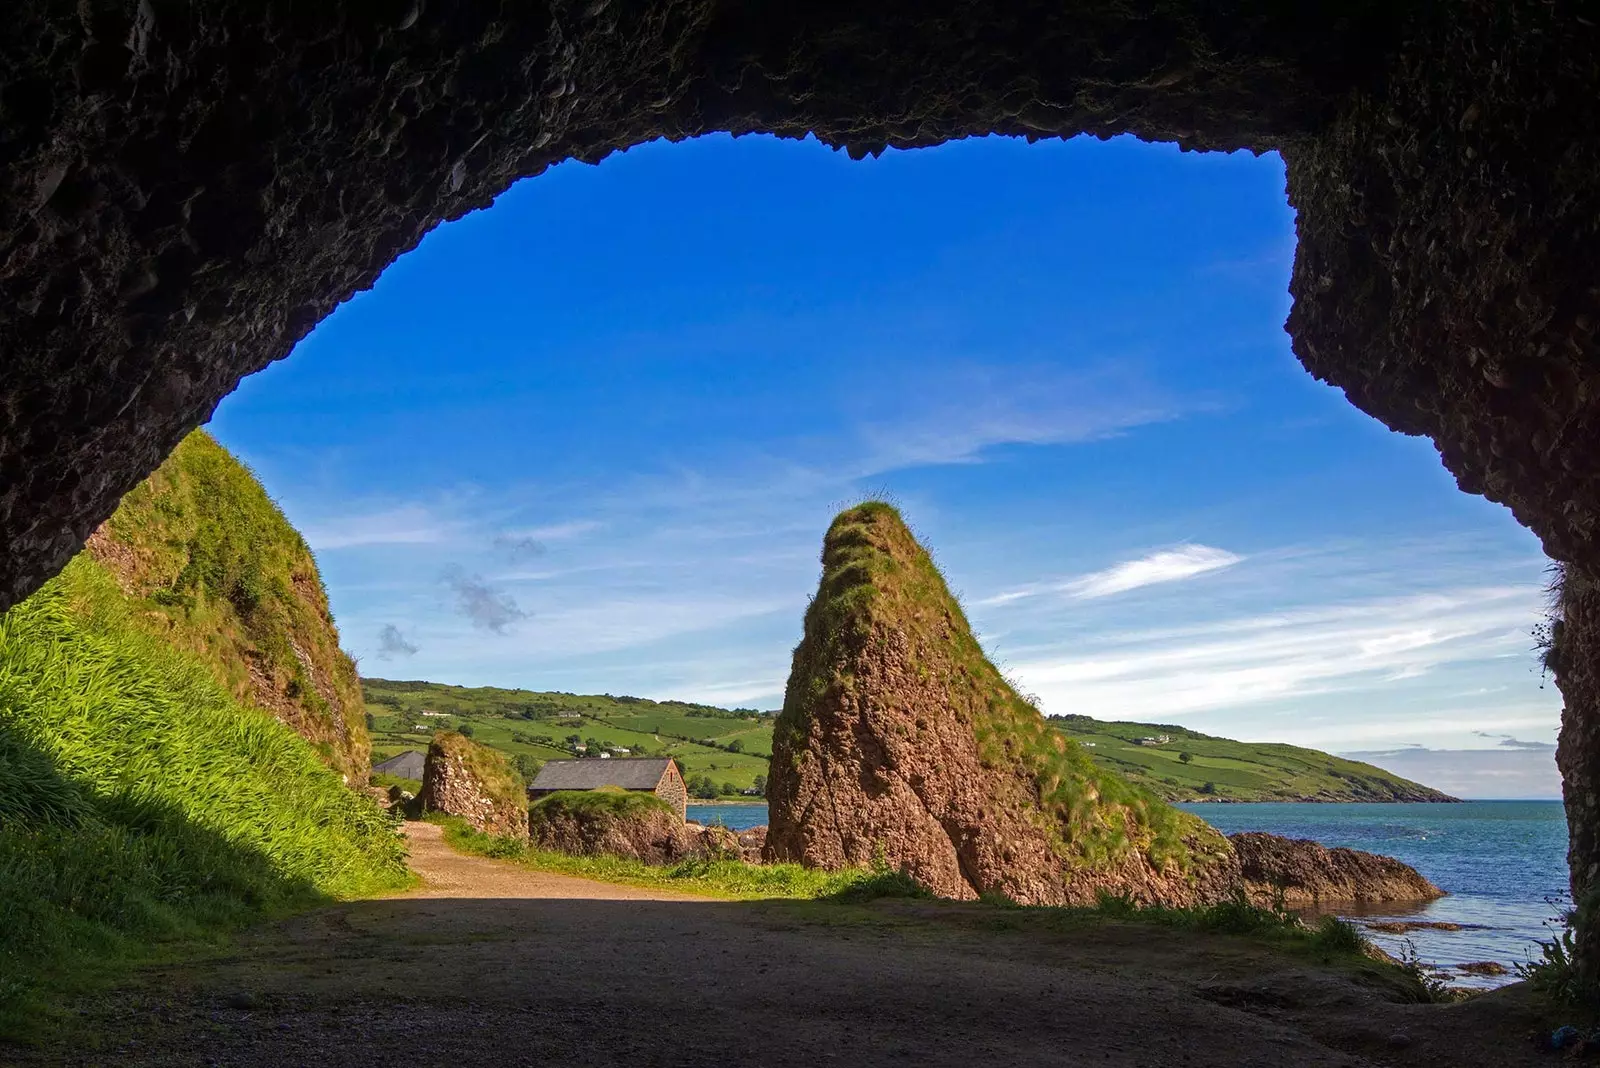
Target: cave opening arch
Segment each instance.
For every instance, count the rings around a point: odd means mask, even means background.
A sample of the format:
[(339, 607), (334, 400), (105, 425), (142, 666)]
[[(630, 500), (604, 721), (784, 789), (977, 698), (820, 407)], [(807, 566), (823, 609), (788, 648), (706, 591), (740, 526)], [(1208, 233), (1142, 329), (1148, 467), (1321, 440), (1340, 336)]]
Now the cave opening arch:
[(809, 134), (858, 154), (990, 132), (1042, 137), (1127, 133), (1195, 148), (1279, 149), (1300, 223), (1289, 330), (1302, 363), (1393, 429), (1430, 436), (1463, 489), (1506, 504), (1565, 569), (1565, 599), (1551, 663), (1566, 700), (1561, 749), (1583, 960), (1600, 966), (1600, 923), (1586, 922), (1600, 892), (1600, 422), (1600, 178), (1597, 27), (1574, 7), (1543, 3), (1212, 5), (1173, 0), (1133, 13), (1124, 4), (879, 5), (867, 12), (774, 12), (707, 0), (559, 3), (523, 10), (397, 0), (353, 13), (282, 3), (220, 13), (183, 5), (105, 1), (75, 7), (24, 2), (0, 36), (0, 147), (8, 166), (0, 197), (0, 603), (15, 603), (62, 566), (98, 522), (243, 376), (282, 356), (336, 305), (437, 224), (487, 204), (509, 184), (565, 158), (592, 159), (643, 140), (716, 131)]

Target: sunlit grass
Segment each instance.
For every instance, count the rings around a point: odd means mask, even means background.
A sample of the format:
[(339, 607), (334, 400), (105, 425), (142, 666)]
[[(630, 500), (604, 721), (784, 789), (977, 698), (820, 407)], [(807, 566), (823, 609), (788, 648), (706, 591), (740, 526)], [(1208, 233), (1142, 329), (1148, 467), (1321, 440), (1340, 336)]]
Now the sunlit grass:
[(0, 617), (0, 1032), (15, 1032), (43, 997), (74, 976), (147, 954), (157, 942), (213, 935), (248, 921), (321, 901), (400, 887), (408, 881), (402, 846), (387, 815), (369, 799), (350, 791), (304, 740), (267, 714), (242, 707), (224, 692), (206, 667), (150, 636), (130, 620), (125, 596), (99, 566), (82, 556), (37, 594)]

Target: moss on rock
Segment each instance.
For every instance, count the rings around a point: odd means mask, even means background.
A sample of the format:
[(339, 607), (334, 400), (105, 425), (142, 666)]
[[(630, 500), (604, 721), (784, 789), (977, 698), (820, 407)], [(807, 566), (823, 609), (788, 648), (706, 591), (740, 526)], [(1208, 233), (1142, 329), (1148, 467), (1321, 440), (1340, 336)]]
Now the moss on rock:
[(947, 897), (1001, 894), (1027, 903), (1090, 903), (1104, 891), (1144, 901), (1183, 904), (1218, 898), (1237, 886), (1237, 867), (1226, 840), (1209, 826), (1095, 765), (1078, 745), (1054, 731), (988, 660), (931, 558), (892, 506), (872, 501), (839, 514), (824, 539), (822, 580), (807, 613), (776, 731), (768, 794), (772, 814), (765, 855), (830, 868), (865, 865), (881, 857)]
[(190, 434), (154, 473), (125, 497), (115, 514), (89, 538), (87, 555), (112, 574), (133, 603), (139, 626), (203, 663), (235, 699), (267, 711), (312, 743), (325, 760), (353, 783), (366, 781), (371, 756), (356, 665), (342, 649), (318, 569), (308, 545), (245, 466), (202, 430)]

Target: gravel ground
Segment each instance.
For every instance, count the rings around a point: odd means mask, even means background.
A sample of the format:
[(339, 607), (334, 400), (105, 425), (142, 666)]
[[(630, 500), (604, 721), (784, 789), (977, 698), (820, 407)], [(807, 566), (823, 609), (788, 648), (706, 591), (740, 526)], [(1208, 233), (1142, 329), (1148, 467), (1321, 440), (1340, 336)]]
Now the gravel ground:
[(0, 1064), (239, 1066), (404, 1064), (410, 1066), (762, 1066), (772, 1068), (827, 1065), (1020, 1066), (1343, 1068), (1390, 1064), (1466, 1068), (1542, 1063), (1523, 1038), (1533, 1019), (1526, 992), (1516, 987), (1457, 1006), (1396, 1005), (1380, 987), (1282, 956), (1250, 941), (1110, 923), (1053, 931), (1034, 914), (936, 902), (883, 902), (868, 906), (786, 902), (728, 903), (541, 873), (450, 851), (432, 825), (412, 824), (413, 863), (426, 885), (403, 896), (339, 905), (255, 931), (223, 958), (143, 971), (129, 988), (84, 1002), (69, 1036), (50, 1048), (0, 1050)]

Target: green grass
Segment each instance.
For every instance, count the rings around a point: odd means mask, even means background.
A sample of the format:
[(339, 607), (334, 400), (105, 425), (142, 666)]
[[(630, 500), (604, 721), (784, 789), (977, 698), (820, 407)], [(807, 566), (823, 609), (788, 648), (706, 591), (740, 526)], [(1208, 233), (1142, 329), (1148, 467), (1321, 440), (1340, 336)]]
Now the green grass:
[(184, 439), (155, 473), (124, 497), (115, 513), (89, 543), (89, 553), (117, 577), (136, 607), (135, 624), (204, 665), (235, 700), (269, 710), (315, 743), (325, 760), (355, 780), (366, 775), (371, 760), (355, 663), (342, 651), (316, 563), (306, 543), (248, 469), (202, 430), (196, 430)]
[(385, 773), (374, 773), (371, 777), (371, 784), (378, 787), (385, 788), (396, 787), (415, 796), (419, 795), (421, 790), (421, 781)]
[(761, 865), (734, 860), (686, 860), (670, 866), (652, 865), (639, 861), (607, 856), (584, 857), (537, 849), (523, 841), (486, 835), (471, 829), (460, 819), (430, 815), (429, 820), (444, 826), (446, 843), (466, 853), (513, 861), (536, 870), (571, 875), (612, 883), (669, 890), (728, 900), (780, 899), (803, 900), (864, 901), (882, 897), (928, 897), (927, 891), (905, 875), (882, 868), (827, 872), (791, 864)]
[(625, 819), (653, 810), (675, 815), (676, 809), (654, 794), (609, 787), (592, 790), (559, 791), (545, 796), (529, 807), (530, 819), (540, 816), (607, 817)]
[(150, 636), (135, 617), (137, 610), (110, 575), (85, 554), (32, 597), (0, 618), (0, 1033), (17, 1034), (36, 1022), (42, 1005), (129, 962), (147, 958), (175, 940), (216, 938), (245, 923), (324, 901), (402, 887), (410, 880), (393, 824), (371, 800), (348, 790), (308, 743), (272, 717), (238, 703), (220, 687), (207, 665)]
[[(1235, 801), (1453, 801), (1445, 794), (1371, 765), (1281, 743), (1250, 743), (1209, 736), (1179, 726), (1095, 720), (1087, 716), (1052, 716), (1047, 723), (1082, 746), (1096, 763), (1170, 801), (1230, 800)], [(1139, 739), (1166, 736), (1170, 741), (1157, 745), (1141, 745)]]

